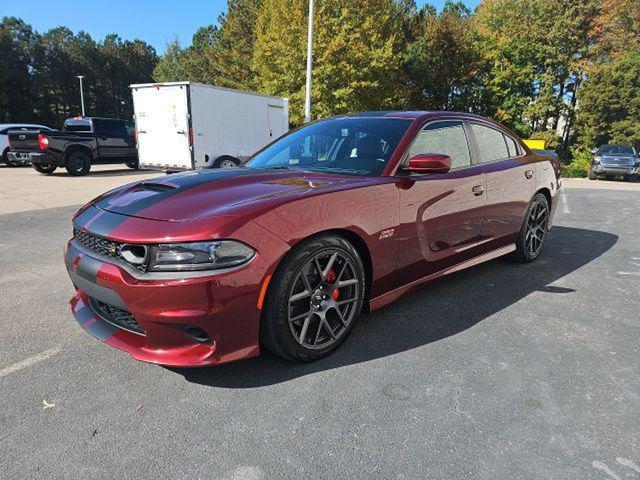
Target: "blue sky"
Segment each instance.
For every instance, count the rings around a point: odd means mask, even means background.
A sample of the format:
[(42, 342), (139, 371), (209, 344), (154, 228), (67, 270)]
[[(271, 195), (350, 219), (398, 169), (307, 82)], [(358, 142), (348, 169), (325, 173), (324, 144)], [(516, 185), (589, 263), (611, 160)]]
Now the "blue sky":
[[(43, 32), (51, 28), (63, 25), (68, 27), (73, 31), (86, 30), (95, 40), (101, 40), (107, 33), (116, 33), (125, 39), (139, 38), (153, 45), (159, 53), (163, 53), (166, 43), (177, 36), (183, 46), (191, 42), (192, 35), (199, 26), (215, 23), (219, 14), (226, 9), (227, 0), (155, 0), (102, 0), (97, 2), (90, 0), (0, 0), (0, 16), (14, 16), (22, 18), (38, 32)], [(464, 4), (474, 9), (480, 0), (464, 0)], [(444, 4), (445, 0), (434, 0), (427, 2), (439, 8)], [(426, 0), (416, 0), (420, 6)]]

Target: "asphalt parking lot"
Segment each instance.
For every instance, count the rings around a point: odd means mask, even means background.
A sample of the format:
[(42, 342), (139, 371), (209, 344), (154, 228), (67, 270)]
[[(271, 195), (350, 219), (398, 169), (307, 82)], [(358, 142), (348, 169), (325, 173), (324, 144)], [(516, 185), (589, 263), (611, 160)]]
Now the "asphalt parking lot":
[[(388, 307), (363, 317), (339, 352), (314, 364), (291, 365), (267, 353), (256, 359), (208, 369), (169, 369), (141, 363), (87, 335), (73, 320), (68, 304), (73, 291), (63, 264), (62, 249), (71, 231), (69, 218), (79, 205), (107, 188), (153, 174), (124, 171), (119, 174), (96, 173), (84, 178), (42, 177), (27, 169), (0, 169), (0, 329), (0, 478), (144, 478), (263, 479), (298, 478), (629, 479), (640, 477), (640, 183), (566, 181), (553, 230), (539, 262), (525, 266), (498, 260), (458, 273), (423, 288)], [(51, 192), (35, 205), (37, 187)]]

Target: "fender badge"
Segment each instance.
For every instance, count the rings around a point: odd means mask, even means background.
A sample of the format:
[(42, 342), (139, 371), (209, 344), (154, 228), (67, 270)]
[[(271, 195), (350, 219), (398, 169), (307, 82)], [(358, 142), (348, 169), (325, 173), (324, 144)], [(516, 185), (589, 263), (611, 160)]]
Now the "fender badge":
[(394, 235), (394, 229), (389, 229), (381, 231), (380, 235), (379, 240), (382, 240), (390, 238)]

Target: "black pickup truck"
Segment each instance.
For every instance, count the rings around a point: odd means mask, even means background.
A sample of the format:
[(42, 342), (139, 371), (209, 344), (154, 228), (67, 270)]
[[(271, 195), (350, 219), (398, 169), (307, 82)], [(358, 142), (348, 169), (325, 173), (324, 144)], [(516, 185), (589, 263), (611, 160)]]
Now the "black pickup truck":
[(10, 151), (8, 155), (15, 161), (30, 162), (35, 170), (44, 174), (50, 174), (58, 167), (64, 167), (70, 175), (79, 176), (86, 175), (90, 170), (92, 164), (103, 163), (125, 163), (129, 168), (138, 169), (138, 159), (134, 127), (133, 122), (115, 119), (92, 117), (75, 117), (65, 120), (62, 131), (40, 130), (17, 130), (8, 132)]

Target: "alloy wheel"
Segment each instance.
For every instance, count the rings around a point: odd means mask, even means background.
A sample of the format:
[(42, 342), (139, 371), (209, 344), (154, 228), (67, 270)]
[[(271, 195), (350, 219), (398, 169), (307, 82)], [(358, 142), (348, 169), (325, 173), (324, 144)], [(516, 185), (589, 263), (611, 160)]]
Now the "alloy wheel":
[(527, 222), (527, 228), (525, 236), (525, 244), (527, 252), (531, 258), (535, 258), (541, 251), (544, 241), (547, 229), (547, 225), (549, 214), (547, 205), (543, 202), (536, 202), (531, 208)]
[(290, 290), (288, 302), (288, 322), (291, 333), (296, 341), (305, 348), (320, 349), (328, 347), (339, 340), (353, 321), (356, 313), (360, 288), (360, 281), (353, 263), (349, 256), (337, 249), (327, 249), (315, 255), (304, 264), (297, 274)]

